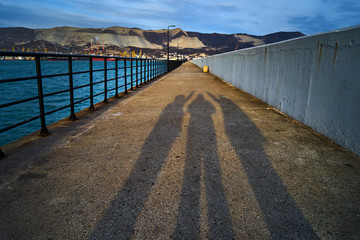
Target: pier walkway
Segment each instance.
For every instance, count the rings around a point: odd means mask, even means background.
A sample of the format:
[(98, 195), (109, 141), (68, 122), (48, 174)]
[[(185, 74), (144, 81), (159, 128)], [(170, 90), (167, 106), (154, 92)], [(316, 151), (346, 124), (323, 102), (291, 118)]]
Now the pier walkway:
[(208, 73), (202, 73), (201, 69), (190, 63), (185, 63), (174, 71), (120, 98), (98, 107), (98, 111), (79, 114), (80, 121), (60, 121), (49, 128), (53, 135), (45, 138), (30, 136), (32, 140), (15, 149), (5, 149), (8, 157), (0, 162), (1, 183), (0, 196), (0, 239), (360, 239), (360, 158), (253, 97), (230, 86)]

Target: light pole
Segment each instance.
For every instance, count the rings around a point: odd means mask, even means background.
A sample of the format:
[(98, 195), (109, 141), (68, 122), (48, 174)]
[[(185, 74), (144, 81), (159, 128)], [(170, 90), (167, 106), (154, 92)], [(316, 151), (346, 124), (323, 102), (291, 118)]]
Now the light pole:
[(169, 25), (167, 28), (167, 66), (168, 72), (170, 71), (169, 56), (169, 28), (171, 27), (175, 27), (175, 25)]

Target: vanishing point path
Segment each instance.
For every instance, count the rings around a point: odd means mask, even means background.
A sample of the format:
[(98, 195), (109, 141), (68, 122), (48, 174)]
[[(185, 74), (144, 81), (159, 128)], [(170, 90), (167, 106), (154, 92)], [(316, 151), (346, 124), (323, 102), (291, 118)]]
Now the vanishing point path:
[(31, 140), (16, 148), (7, 150), (9, 156), (0, 162), (1, 183), (0, 196), (0, 239), (360, 239), (360, 159), (327, 139), (247, 94), (230, 86), (208, 73), (204, 73), (192, 63), (185, 63), (174, 71), (118, 99), (113, 99), (109, 104), (98, 106), (98, 111), (79, 113), (80, 120), (75, 122), (61, 121), (49, 127), (53, 135), (45, 138), (30, 136)]

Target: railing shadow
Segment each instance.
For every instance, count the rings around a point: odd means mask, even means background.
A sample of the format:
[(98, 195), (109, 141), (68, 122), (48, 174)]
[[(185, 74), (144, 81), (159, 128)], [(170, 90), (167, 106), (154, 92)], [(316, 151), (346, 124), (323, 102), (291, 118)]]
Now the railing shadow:
[(271, 164), (262, 146), (264, 138), (260, 132), (247, 116), (236, 104), (226, 97), (221, 96), (218, 98), (210, 93), (207, 94), (221, 106), (224, 119), (225, 131), (238, 157), (241, 161), (242, 166), (245, 171), (248, 180), (254, 192), (257, 201), (262, 212), (272, 239), (320, 239), (304, 216), (292, 197), (288, 192), (282, 181)]
[(197, 98), (188, 106), (188, 111), (190, 115), (188, 130), (188, 136), (186, 150), (186, 160), (184, 170), (184, 177), (180, 202), (179, 207), (177, 224), (172, 238), (177, 239), (200, 239), (200, 220), (201, 216), (200, 209), (201, 182), (202, 168), (204, 172), (203, 175), (204, 179), (208, 213), (208, 237), (211, 239), (233, 239), (233, 234), (231, 228), (231, 221), (225, 192), (222, 183), (221, 169), (218, 157), (215, 131), (211, 115), (215, 112), (215, 108), (209, 101), (205, 100), (202, 94), (199, 94)]
[(183, 95), (178, 95), (172, 103), (168, 104), (162, 112), (154, 128), (147, 138), (143, 146), (139, 157), (128, 178), (104, 215), (92, 233), (89, 239), (108, 239), (116, 237), (116, 239), (130, 239), (134, 232), (134, 228), (137, 218), (141, 211), (146, 201), (162, 167), (176, 138), (181, 132), (184, 113), (182, 109), (185, 103), (193, 96), (192, 92), (187, 98)]

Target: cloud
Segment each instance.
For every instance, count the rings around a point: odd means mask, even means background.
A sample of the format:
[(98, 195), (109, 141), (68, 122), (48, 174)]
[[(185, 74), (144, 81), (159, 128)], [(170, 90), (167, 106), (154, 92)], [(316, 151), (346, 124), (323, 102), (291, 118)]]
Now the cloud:
[(3, 5), (0, 11), (0, 23), (1, 25), (10, 27), (21, 26), (32, 28), (44, 28), (58, 26), (73, 26), (86, 27), (92, 24), (99, 24), (98, 20), (86, 15), (72, 14), (74, 13), (63, 11), (59, 11), (54, 9), (48, 8), (41, 8), (36, 6), (32, 7), (27, 7)]
[(120, 0), (33, 0), (14, 0), (6, 2), (0, 0), (0, 26), (4, 27), (13, 26), (22, 26), (32, 28), (47, 28), (58, 26), (92, 27), (97, 28), (113, 26), (136, 27), (146, 29), (164, 29), (169, 25), (174, 24), (187, 31), (195, 31), (207, 33), (215, 32), (222, 33), (245, 33), (261, 35), (279, 31), (299, 31), (309, 34), (360, 24), (360, 2), (356, 1), (342, 0), (304, 0), (296, 2), (285, 0), (274, 0), (270, 1), (262, 0), (255, 1), (235, 0), (199, 0), (195, 1), (183, 0), (134, 0), (130, 1)]
[(360, 23), (360, 2), (356, 4), (357, 3), (346, 1), (340, 1), (324, 0), (319, 2), (316, 8), (314, 8), (311, 14), (306, 13), (294, 15), (288, 17), (287, 22), (289, 25), (294, 26), (302, 31), (307, 34), (318, 33), (337, 29), (356, 25)]

